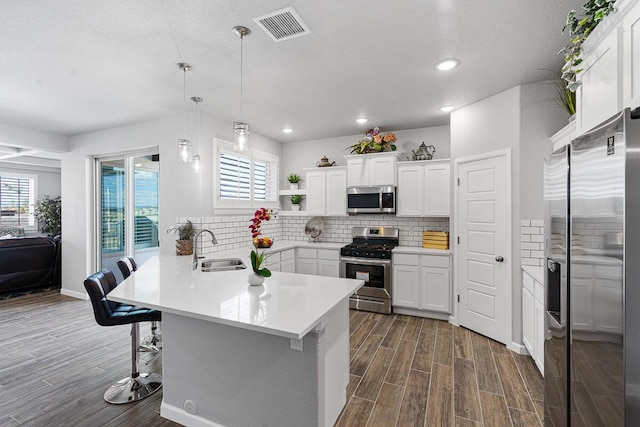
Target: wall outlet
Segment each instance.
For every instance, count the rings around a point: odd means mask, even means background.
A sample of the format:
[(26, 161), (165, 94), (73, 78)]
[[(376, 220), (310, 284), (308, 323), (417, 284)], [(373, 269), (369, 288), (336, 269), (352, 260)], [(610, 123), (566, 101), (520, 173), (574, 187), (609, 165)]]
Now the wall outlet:
[(196, 415), (197, 413), (197, 406), (195, 402), (189, 399), (185, 401), (183, 407), (186, 412), (192, 415)]
[(294, 350), (302, 352), (303, 350), (303, 339), (299, 339), (291, 338), (291, 349)]

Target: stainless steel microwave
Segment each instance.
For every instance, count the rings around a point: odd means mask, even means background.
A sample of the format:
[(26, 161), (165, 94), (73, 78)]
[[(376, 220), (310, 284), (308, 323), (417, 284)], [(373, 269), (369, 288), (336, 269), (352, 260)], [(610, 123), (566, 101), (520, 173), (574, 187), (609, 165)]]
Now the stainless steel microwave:
[(396, 186), (360, 186), (358, 187), (348, 187), (347, 192), (347, 213), (395, 213), (396, 209)]

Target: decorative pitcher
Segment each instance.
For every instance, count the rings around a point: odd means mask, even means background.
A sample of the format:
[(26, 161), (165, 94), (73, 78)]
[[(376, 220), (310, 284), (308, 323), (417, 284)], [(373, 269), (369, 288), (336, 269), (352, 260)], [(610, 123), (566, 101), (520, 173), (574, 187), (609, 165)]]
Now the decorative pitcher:
[(419, 147), (417, 151), (412, 149), (412, 160), (431, 160), (436, 150), (433, 145), (426, 146), (424, 141)]
[(332, 166), (335, 164), (335, 160), (334, 162), (329, 162), (328, 158), (325, 155), (320, 161), (316, 162), (316, 166), (319, 167), (327, 167)]

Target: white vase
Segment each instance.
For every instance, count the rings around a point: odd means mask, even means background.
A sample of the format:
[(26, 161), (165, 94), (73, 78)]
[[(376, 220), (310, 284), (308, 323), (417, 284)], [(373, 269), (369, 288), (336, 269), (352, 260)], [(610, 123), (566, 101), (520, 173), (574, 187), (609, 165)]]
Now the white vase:
[(248, 281), (249, 285), (254, 286), (259, 286), (263, 284), (265, 280), (265, 277), (261, 276), (258, 275), (252, 272), (253, 273), (250, 273), (248, 277)]
[(300, 205), (298, 204), (292, 204), (292, 211), (299, 211), (300, 209)]
[(299, 186), (299, 184), (297, 183), (289, 183), (289, 186), (290, 190), (298, 190)]

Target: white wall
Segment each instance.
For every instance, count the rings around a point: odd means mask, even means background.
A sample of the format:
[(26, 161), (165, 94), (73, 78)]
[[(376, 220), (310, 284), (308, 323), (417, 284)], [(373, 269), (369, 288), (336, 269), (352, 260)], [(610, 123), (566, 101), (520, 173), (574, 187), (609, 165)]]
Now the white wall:
[[(350, 154), (347, 147), (356, 143), (364, 136), (364, 127), (363, 134), (312, 140), (283, 144), (283, 153), (281, 159), (281, 177), (280, 184), (281, 188), (287, 188), (288, 184), (286, 178), (289, 173), (294, 172), (304, 177), (303, 168), (315, 167), (317, 162), (324, 156), (337, 165), (346, 165), (343, 156)], [(402, 131), (392, 131), (398, 139), (396, 143), (398, 150), (402, 155), (401, 160), (406, 160), (412, 149), (416, 150), (423, 141), (427, 145), (433, 145), (436, 149), (434, 159), (450, 158), (450, 141), (449, 126), (438, 126)], [(383, 134), (389, 131), (384, 130)]]
[[(175, 223), (178, 217), (197, 216), (213, 216), (213, 161), (212, 156), (213, 136), (233, 141), (232, 123), (224, 123), (203, 113), (200, 152), (203, 164), (201, 173), (196, 174), (190, 165), (178, 162), (177, 140), (182, 137), (183, 115), (179, 115), (76, 136), (70, 138), (70, 152), (62, 154), (62, 227), (64, 231), (62, 288), (65, 293), (80, 297), (84, 295), (83, 280), (96, 269), (93, 261), (94, 241), (93, 172), (93, 157), (158, 146), (160, 155), (159, 200), (159, 228), (161, 253), (174, 253), (174, 236), (166, 235), (165, 231)], [(251, 146), (255, 149), (281, 155), (281, 144), (253, 132), (250, 137)]]
[(548, 138), (568, 123), (569, 115), (556, 99), (557, 87), (556, 82), (551, 81), (522, 85), (521, 106), (521, 128), (520, 161), (519, 168), (521, 177), (520, 182), (520, 218), (524, 220), (544, 220), (543, 195), (543, 187), (544, 182), (543, 170), (544, 160), (551, 152), (552, 146)]
[[(455, 159), (478, 154), (507, 149), (511, 150), (511, 179), (512, 249), (511, 253), (512, 329), (512, 337), (507, 337), (516, 343), (521, 343), (521, 272), (520, 268), (521, 242), (520, 224), (522, 219), (539, 220), (543, 218), (543, 159), (550, 149), (549, 137), (566, 123), (566, 115), (554, 101), (555, 87), (553, 82), (539, 82), (516, 87), (452, 112), (451, 117), (451, 156)], [(450, 226), (455, 230), (455, 222)]]
[(67, 136), (36, 130), (19, 127), (0, 123), (0, 144), (30, 149), (39, 149), (43, 151), (56, 152), (67, 152), (69, 145)]

